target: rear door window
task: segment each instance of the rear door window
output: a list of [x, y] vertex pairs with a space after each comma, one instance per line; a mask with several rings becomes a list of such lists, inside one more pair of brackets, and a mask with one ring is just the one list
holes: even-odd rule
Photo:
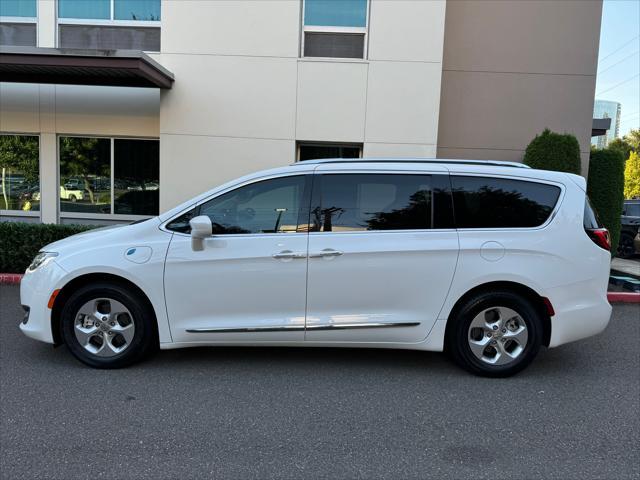
[[499, 178], [472, 176], [451, 176], [455, 220], [458, 228], [527, 228], [540, 226], [545, 223], [553, 211], [558, 200], [561, 190], [557, 186], [535, 182]]
[[314, 183], [312, 222], [315, 231], [332, 232], [376, 231], [393, 230], [413, 230], [439, 228], [453, 228], [451, 210], [451, 199], [446, 175], [401, 174], [318, 174]]

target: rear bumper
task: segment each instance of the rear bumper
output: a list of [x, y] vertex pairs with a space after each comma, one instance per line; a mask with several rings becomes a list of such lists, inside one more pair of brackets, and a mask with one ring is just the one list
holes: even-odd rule
[[607, 326], [610, 320], [612, 308], [607, 299], [606, 291], [595, 292], [593, 282], [582, 282], [556, 289], [551, 292], [550, 298], [556, 313], [551, 319], [551, 334], [549, 347], [554, 347], [589, 337], [601, 333]]

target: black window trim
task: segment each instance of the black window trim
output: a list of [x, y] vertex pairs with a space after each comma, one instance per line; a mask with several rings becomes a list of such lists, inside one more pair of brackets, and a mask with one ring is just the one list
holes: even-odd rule
[[[310, 211], [311, 213], [314, 205], [321, 205], [319, 195], [320, 189], [316, 187], [321, 185], [321, 181], [314, 180], [318, 177], [334, 175], [422, 175], [431, 177], [433, 179], [437, 177], [436, 182], [439, 180], [448, 187], [449, 199], [451, 203], [452, 221], [454, 223], [452, 193], [450, 185], [450, 174], [444, 171], [410, 170], [392, 170], [388, 171], [380, 170], [366, 170], [349, 169], [347, 170], [322, 170], [314, 172], [314, 178]], [[319, 230], [319, 226], [315, 225], [313, 229], [308, 232], [313, 235], [327, 235], [331, 234], [340, 235], [385, 234], [436, 232], [451, 232], [456, 230], [455, 226], [448, 228], [397, 229], [381, 230], [339, 231], [324, 232]], [[432, 203], [432, 224], [433, 222], [433, 201]]]
[[[478, 232], [478, 231], [487, 232], [518, 231], [518, 232], [540, 230], [546, 228], [553, 220], [557, 214], [563, 202], [566, 188], [564, 184], [550, 180], [529, 177], [523, 176], [511, 175], [489, 174], [485, 173], [449, 172], [449, 179], [452, 181], [451, 177], [479, 177], [495, 179], [503, 179], [521, 181], [544, 184], [560, 188], [560, 192], [554, 208], [544, 223], [535, 227], [500, 227], [486, 228], [464, 227], [458, 227], [456, 218], [455, 205], [454, 206], [453, 214], [456, 227], [456, 230], [462, 232], [471, 231]], [[451, 184], [451, 190], [453, 193], [453, 187]]]
[[[303, 204], [308, 202], [307, 211], [310, 219], [311, 196], [313, 181], [313, 171], [299, 172], [294, 171], [281, 174], [269, 175], [264, 177], [254, 178], [231, 186], [199, 200], [162, 223], [159, 228], [163, 231], [175, 235], [190, 237], [190, 233], [184, 233], [169, 229], [167, 225], [182, 216], [195, 209], [194, 217], [199, 215], [201, 206], [206, 203], [216, 198], [232, 191], [255, 183], [282, 178], [291, 177], [305, 177], [305, 185], [303, 193]], [[251, 233], [229, 234], [215, 234], [212, 236], [222, 236], [235, 238], [276, 236], [280, 237], [284, 235], [299, 235], [306, 232], [290, 232], [285, 233]], [[298, 224], [304, 219], [303, 215], [305, 211], [304, 209], [299, 213]]]

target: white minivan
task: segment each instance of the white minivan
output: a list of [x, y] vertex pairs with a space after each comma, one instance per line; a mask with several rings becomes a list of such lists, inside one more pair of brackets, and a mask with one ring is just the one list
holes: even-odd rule
[[447, 351], [457, 363], [473, 373], [495, 377], [509, 376], [527, 367], [542, 346], [553, 347], [600, 333], [608, 324], [611, 312], [606, 294], [610, 264], [609, 237], [589, 205], [582, 176], [539, 170], [508, 162], [407, 159], [300, 161], [290, 166], [252, 174], [220, 186], [157, 217], [130, 225], [92, 230], [46, 246], [29, 267], [21, 283], [21, 300], [26, 313], [20, 327], [28, 337], [66, 346], [81, 361], [93, 367], [112, 368], [130, 365], [156, 349], [224, 345], [365, 347]]

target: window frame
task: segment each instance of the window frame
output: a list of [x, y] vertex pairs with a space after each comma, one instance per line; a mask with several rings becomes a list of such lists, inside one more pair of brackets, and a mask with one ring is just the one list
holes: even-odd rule
[[[114, 213], [115, 207], [115, 194], [114, 190], [115, 176], [115, 140], [150, 140], [161, 141], [158, 137], [118, 136], [78, 134], [65, 134], [56, 134], [57, 141], [56, 144], [56, 159], [57, 165], [56, 176], [56, 209], [59, 219], [79, 219], [102, 220], [112, 220], [133, 221], [152, 218], [160, 214], [160, 208], [157, 215], [144, 215], [118, 214]], [[61, 158], [60, 139], [63, 137], [110, 139], [110, 213], [100, 213], [64, 212], [60, 207], [60, 162]]]
[[[251, 179], [216, 192], [211, 195], [201, 199], [173, 216], [161, 224], [160, 229], [171, 234], [191, 237], [190, 233], [184, 233], [169, 229], [167, 225], [182, 216], [195, 209], [194, 217], [200, 215], [200, 210], [201, 206], [216, 198], [249, 185], [266, 181], [271, 180], [295, 176], [300, 176], [304, 177], [305, 185], [303, 195], [302, 205], [308, 203], [308, 223], [310, 219], [310, 210], [312, 202], [312, 195], [314, 184], [314, 175], [312, 171], [293, 171], [285, 173], [275, 174]], [[228, 234], [213, 234], [214, 237], [221, 236], [234, 238], [257, 237], [270, 237], [274, 236], [281, 237], [284, 235], [296, 235], [307, 234], [310, 232], [274, 232], [272, 233], [250, 233]], [[298, 223], [300, 220], [300, 212], [298, 215]]]
[[[123, 20], [115, 19], [115, 0], [110, 0], [110, 19], [73, 18], [59, 17], [59, 2], [56, 0], [56, 46], [60, 48], [60, 25], [67, 25], [119, 27], [162, 28], [162, 14], [160, 20], [156, 21], [144, 20]], [[150, 50], [151, 53], [158, 53], [161, 51]]]
[[36, 17], [11, 16], [0, 16], [0, 24], [9, 23], [15, 23], [26, 24], [35, 26], [36, 34], [36, 48], [39, 44], [39, 29], [37, 28], [39, 12], [39, 2], [36, 0]]
[[[36, 137], [38, 138], [38, 185], [40, 188], [40, 192], [42, 189], [42, 173], [41, 150], [42, 143], [40, 133], [11, 132], [1, 131], [0, 135]], [[40, 207], [38, 211], [30, 211], [6, 209], [0, 208], [0, 217], [31, 217], [40, 218], [42, 210], [42, 203], [40, 203]]]
[[[317, 60], [336, 59], [344, 61], [366, 61], [368, 58], [369, 33], [371, 0], [366, 0], [365, 27], [325, 26], [305, 25], [305, 16], [306, 0], [302, 0], [301, 19], [301, 36], [299, 57], [305, 59]], [[317, 57], [305, 56], [305, 37], [307, 32], [314, 33], [335, 33], [356, 34], [363, 35], [363, 58], [336, 57]]]
[[[556, 216], [564, 200], [566, 189], [565, 185], [561, 183], [549, 180], [513, 175], [506, 175], [482, 173], [459, 172], [451, 171], [449, 174], [449, 179], [451, 183], [451, 192], [453, 203], [453, 213], [455, 229], [460, 232], [517, 232], [541, 230], [547, 227], [553, 220]], [[558, 187], [560, 190], [556, 204], [544, 223], [538, 226], [532, 227], [459, 227], [457, 221], [455, 209], [455, 201], [453, 198], [453, 188], [452, 177], [477, 177], [493, 179], [500, 179], [520, 181], [543, 184]]]

